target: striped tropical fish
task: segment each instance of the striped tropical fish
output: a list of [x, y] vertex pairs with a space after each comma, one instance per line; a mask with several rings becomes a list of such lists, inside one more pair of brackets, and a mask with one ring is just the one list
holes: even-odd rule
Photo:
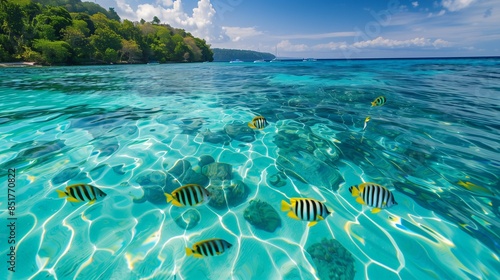
[[188, 184], [183, 186], [176, 189], [170, 194], [165, 193], [167, 203], [172, 202], [172, 204], [179, 207], [190, 206], [196, 206], [209, 201], [210, 197], [210, 193], [206, 189], [201, 186], [197, 184]]
[[196, 258], [201, 258], [205, 256], [217, 256], [223, 253], [228, 249], [232, 247], [232, 244], [222, 239], [209, 239], [207, 240], [201, 241], [194, 244], [192, 249], [186, 247], [186, 255], [189, 256], [193, 255]]
[[386, 102], [386, 97], [384, 96], [380, 96], [378, 97], [372, 102], [371, 103], [372, 108], [374, 106], [381, 106], [385, 104]]
[[267, 120], [262, 116], [256, 116], [258, 117], [254, 117], [252, 121], [248, 123], [248, 126], [253, 129], [261, 129], [265, 128], [268, 124]]
[[322, 220], [331, 213], [325, 205], [321, 202], [317, 200], [309, 198], [290, 198], [290, 204], [283, 200], [281, 203], [281, 210], [285, 212], [288, 211], [288, 216], [292, 218], [297, 220], [310, 221], [308, 224], [309, 227], [314, 226], [318, 221]]
[[106, 194], [98, 188], [93, 186], [89, 184], [81, 184], [74, 184], [66, 187], [66, 192], [60, 190], [56, 190], [60, 198], [67, 197], [68, 202], [83, 202], [88, 201], [92, 205], [98, 198], [102, 198], [106, 196]]
[[361, 204], [365, 204], [373, 208], [371, 212], [375, 214], [379, 212], [381, 209], [388, 208], [394, 205], [398, 205], [391, 191], [384, 187], [378, 184], [366, 182], [357, 186], [352, 186], [348, 189], [351, 192], [352, 196], [357, 197], [356, 201]]

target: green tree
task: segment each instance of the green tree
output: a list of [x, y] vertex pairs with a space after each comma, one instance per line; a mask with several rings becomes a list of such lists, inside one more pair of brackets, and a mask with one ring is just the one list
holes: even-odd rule
[[71, 55], [70, 50], [71, 48], [69, 44], [63, 41], [51, 41], [44, 39], [38, 39], [34, 41], [33, 47], [41, 54], [41, 63], [50, 65], [59, 64], [63, 64], [67, 62]]
[[104, 59], [105, 62], [110, 63], [114, 63], [118, 61], [118, 53], [116, 50], [109, 48], [105, 50], [103, 59]]
[[39, 33], [39, 38], [52, 40], [57, 39], [62, 39], [64, 29], [72, 24], [72, 19], [70, 14], [65, 8], [61, 7], [50, 7], [41, 13], [43, 14], [37, 15], [34, 20], [36, 27], [36, 29]]
[[155, 15], [152, 21], [152, 23], [157, 25], [160, 24], [160, 19], [156, 16]]
[[101, 56], [104, 55], [107, 49], [112, 49], [116, 51], [122, 49], [121, 41], [121, 37], [113, 31], [107, 28], [98, 28], [95, 33], [95, 34], [90, 37], [90, 42], [93, 47], [97, 50], [98, 54], [96, 54], [96, 58]]
[[131, 40], [122, 40], [122, 48], [120, 51], [120, 61], [126, 61], [130, 63], [134, 63], [140, 60], [141, 56], [142, 56], [142, 52], [139, 46], [135, 41]]

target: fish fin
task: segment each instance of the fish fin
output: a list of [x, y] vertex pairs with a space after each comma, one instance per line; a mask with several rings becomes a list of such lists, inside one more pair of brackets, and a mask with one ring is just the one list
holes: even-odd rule
[[363, 193], [364, 189], [365, 189], [366, 183], [362, 183], [364, 184], [360, 184], [358, 187], [358, 189], [359, 193]]
[[324, 219], [321, 215], [317, 215], [317, 219], [320, 220], [324, 220]]
[[312, 221], [308, 223], [308, 227], [311, 227], [317, 224], [317, 221]]
[[374, 101], [372, 102], [371, 103], [371, 107], [372, 107], [376, 106], [376, 102]]
[[196, 253], [192, 255], [196, 258], [203, 258], [203, 255]]
[[254, 129], [257, 127], [252, 123], [254, 122], [249, 122], [248, 125], [250, 128]]
[[66, 192], [60, 190], [56, 190], [57, 194], [58, 192], [58, 197], [60, 198], [68, 196]]
[[89, 201], [88, 205], [91, 205], [95, 203], [96, 201], [96, 199], [91, 199], [93, 200]]
[[364, 199], [363, 201], [362, 197], [358, 196], [356, 199], [356, 203], [357, 202], [361, 204], [365, 204]]
[[77, 199], [72, 197], [67, 197], [67, 201], [72, 202], [81, 202]]
[[381, 211], [381, 209], [379, 208], [373, 208], [371, 212], [371, 213], [375, 214]]
[[351, 191], [352, 196], [356, 197], [360, 195], [360, 193], [357, 187], [355, 186], [352, 187], [352, 193]]
[[173, 200], [173, 196], [170, 194], [166, 193], [164, 194], [166, 197], [166, 202], [168, 203], [172, 201]]
[[290, 211], [291, 209], [291, 205], [289, 204], [284, 200], [282, 200], [281, 205], [281, 211]]
[[194, 251], [191, 249], [186, 247], [185, 252], [186, 250], [186, 255], [188, 256], [192, 255]]
[[289, 211], [287, 214], [287, 216], [293, 219], [297, 220], [301, 220], [293, 211]]
[[175, 206], [180, 207], [184, 207], [184, 205], [183, 205], [178, 201], [174, 199], [173, 201], [172, 199], [172, 204]]

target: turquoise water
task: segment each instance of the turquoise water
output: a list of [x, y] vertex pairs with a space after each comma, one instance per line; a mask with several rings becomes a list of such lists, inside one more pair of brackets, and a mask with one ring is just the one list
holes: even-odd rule
[[[2, 228], [16, 217], [15, 272], [7, 271], [10, 248], [2, 230], [0, 249], [3, 279], [329, 279], [492, 279], [500, 277], [500, 177], [500, 59], [430, 59], [421, 60], [327, 61], [229, 64], [222, 63], [75, 67], [0, 68], [0, 160], [1, 184], [0, 201]], [[322, 201], [334, 213], [313, 227], [288, 217], [281, 209], [281, 202], [294, 197], [313, 198]], [[398, 204], [373, 215], [369, 206], [358, 204], [347, 189], [364, 182], [378, 183], [391, 190]], [[195, 207], [180, 208], [166, 203], [164, 193], [188, 183], [198, 183], [215, 193], [210, 203]], [[77, 183], [89, 183], [106, 192], [108, 196], [93, 204], [73, 203], [58, 197], [56, 191]], [[186, 256], [185, 249], [202, 240], [220, 237], [234, 245], [220, 256], [199, 259]], [[9, 216], [7, 185], [9, 168], [16, 168], [15, 213]], [[262, 130], [250, 130], [246, 124], [258, 115], [265, 116], [270, 125]], [[383, 107], [370, 107], [372, 101], [381, 94], [388, 99]], [[366, 116], [371, 117], [364, 130]]]

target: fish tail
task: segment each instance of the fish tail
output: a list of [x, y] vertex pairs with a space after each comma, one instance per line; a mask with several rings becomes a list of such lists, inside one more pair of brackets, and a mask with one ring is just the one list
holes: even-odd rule
[[173, 200], [173, 196], [170, 194], [165, 193], [166, 198], [166, 202], [168, 203], [172, 201]]
[[58, 192], [58, 197], [60, 198], [68, 196], [69, 195], [65, 192], [60, 190], [56, 190], [57, 194]]
[[257, 127], [252, 123], [254, 122], [249, 122], [248, 125], [250, 128], [254, 129]]
[[371, 103], [371, 107], [372, 107], [376, 106], [376, 102], [374, 101], [372, 102]]
[[195, 252], [191, 249], [186, 247], [185, 252], [186, 250], [186, 255], [189, 256], [190, 256]]
[[360, 195], [359, 189], [355, 186], [351, 186], [350, 189], [349, 189], [352, 195], [353, 196], [355, 197]]
[[291, 205], [289, 204], [284, 200], [282, 200], [281, 205], [281, 210], [284, 211], [289, 211], [291, 209]]

